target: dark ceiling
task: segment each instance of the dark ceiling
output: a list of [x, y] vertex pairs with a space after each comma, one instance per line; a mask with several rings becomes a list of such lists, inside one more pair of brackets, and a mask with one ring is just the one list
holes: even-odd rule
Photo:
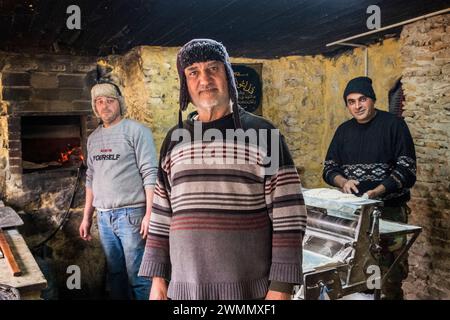
[[[205, 37], [212, 38], [223, 42], [232, 56], [241, 56], [257, 58], [269, 58], [290, 55], [334, 54], [339, 47], [325, 47], [327, 43], [368, 31], [366, 21], [370, 15], [366, 13], [367, 6], [375, 4], [381, 8], [381, 27], [450, 7], [450, 0], [255, 0], [97, 0], [31, 0], [27, 1], [11, 0], [0, 0], [0, 50], [25, 52], [50, 51], [91, 55], [105, 55], [113, 53], [122, 53], [138, 45], [179, 46], [193, 38]], [[67, 30], [66, 21], [69, 16], [66, 12], [67, 6], [77, 4], [81, 10], [81, 30]], [[355, 42], [369, 42], [389, 34], [398, 35], [400, 27]]]

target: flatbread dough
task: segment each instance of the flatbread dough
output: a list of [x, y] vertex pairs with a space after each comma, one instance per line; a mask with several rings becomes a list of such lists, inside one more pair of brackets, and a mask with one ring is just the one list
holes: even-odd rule
[[315, 188], [317, 189], [313, 189], [307, 190], [303, 192], [305, 196], [321, 199], [327, 200], [344, 201], [358, 201], [365, 200], [365, 199], [358, 197], [353, 194], [347, 194], [335, 189], [325, 188]]

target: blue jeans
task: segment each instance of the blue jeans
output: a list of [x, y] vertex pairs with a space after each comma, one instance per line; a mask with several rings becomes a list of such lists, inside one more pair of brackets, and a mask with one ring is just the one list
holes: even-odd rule
[[145, 207], [139, 207], [137, 208], [124, 208], [105, 211], [98, 211], [97, 215], [100, 238], [106, 257], [108, 273], [107, 276], [107, 283], [109, 287], [110, 295], [111, 299], [127, 299], [148, 300], [151, 283], [149, 279], [137, 276], [145, 247], [145, 242], [139, 233], [142, 220], [145, 214]]

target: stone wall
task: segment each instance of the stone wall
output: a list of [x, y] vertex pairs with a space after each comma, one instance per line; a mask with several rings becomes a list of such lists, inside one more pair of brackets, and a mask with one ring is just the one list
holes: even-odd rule
[[[411, 222], [425, 228], [410, 254], [411, 273], [404, 287], [408, 298], [449, 298], [449, 250], [450, 178], [449, 166], [450, 116], [449, 80], [450, 74], [449, 19], [448, 15], [414, 23], [404, 28], [400, 40], [390, 39], [369, 47], [369, 76], [373, 79], [378, 108], [387, 110], [389, 90], [401, 76], [406, 96], [405, 117], [415, 140], [418, 159], [418, 181], [413, 190]], [[234, 63], [262, 63], [263, 92], [262, 115], [274, 123], [286, 137], [296, 164], [301, 170], [302, 183], [307, 187], [323, 186], [321, 175], [323, 161], [330, 141], [338, 125], [350, 117], [342, 98], [342, 93], [348, 80], [364, 74], [364, 50], [358, 48], [333, 58], [318, 56], [299, 57], [294, 56], [271, 60], [232, 58]], [[120, 85], [128, 107], [127, 116], [142, 122], [152, 129], [158, 150], [168, 130], [177, 123], [179, 85], [176, 67], [176, 54], [179, 48], [147, 47], [142, 45], [124, 55], [103, 57], [96, 62], [102, 77], [111, 79]], [[8, 128], [14, 126], [11, 103], [6, 98], [12, 94], [21, 99], [14, 105], [26, 112], [30, 100], [50, 100], [39, 104], [43, 110], [52, 111], [59, 104], [50, 102], [56, 99], [84, 96], [84, 102], [77, 105], [85, 111], [89, 110], [88, 92], [58, 91], [53, 89], [64, 89], [57, 75], [65, 70], [40, 70], [37, 60], [21, 55], [26, 70], [7, 70], [9, 58], [0, 54], [2, 92], [0, 122], [0, 194], [4, 195], [11, 186], [18, 190], [11, 182], [19, 169], [10, 166], [11, 152], [15, 149], [8, 139]], [[76, 230], [81, 213], [78, 209], [78, 214], [55, 240], [56, 255], [60, 262], [58, 266], [59, 282], [64, 280], [64, 267], [75, 260], [82, 262], [88, 275], [82, 285], [85, 289], [91, 281], [97, 289], [102, 280], [96, 273], [104, 267], [89, 261], [98, 261], [99, 241], [88, 244], [79, 242]], [[48, 194], [28, 203], [45, 211], [54, 205], [60, 212], [70, 190], [61, 184], [62, 194]], [[56, 66], [62, 58], [46, 57], [47, 66]], [[65, 67], [72, 68], [77, 58], [72, 56], [69, 63]], [[54, 215], [48, 223], [54, 224], [57, 220]], [[71, 109], [78, 102], [70, 100]], [[68, 244], [68, 238], [75, 240]]]
[[[410, 276], [404, 286], [407, 299], [440, 298], [449, 298], [449, 224], [450, 202], [449, 143], [450, 139], [449, 74], [449, 31], [447, 15], [415, 23], [404, 28], [400, 39], [391, 39], [369, 46], [369, 59], [368, 70], [377, 95], [376, 107], [388, 111], [388, 92], [401, 76], [406, 96], [405, 116], [415, 141], [418, 160], [418, 181], [412, 192], [410, 221], [425, 228], [409, 254]], [[262, 63], [263, 93], [263, 116], [273, 122], [285, 135], [297, 166], [302, 168], [302, 182], [307, 187], [316, 187], [325, 185], [321, 179], [322, 164], [330, 141], [338, 125], [351, 117], [343, 102], [342, 93], [348, 80], [364, 74], [364, 50], [359, 48], [333, 58], [320, 56], [308, 57], [286, 57], [272, 60], [231, 58], [234, 63]], [[122, 81], [130, 110], [130, 116], [147, 123], [153, 130], [158, 147], [168, 129], [177, 123], [178, 93], [179, 84], [175, 61], [178, 48], [140, 47], [128, 55], [118, 58], [106, 58], [112, 66], [110, 73]]]
[[404, 27], [401, 37], [401, 54], [404, 68], [402, 80], [406, 96], [405, 115], [415, 142], [418, 163], [417, 182], [412, 192], [410, 223], [422, 226], [423, 231], [409, 254], [410, 275], [404, 287], [409, 299], [450, 299], [450, 293], [450, 104], [450, 14], [420, 21]]
[[[351, 116], [344, 103], [343, 94], [346, 85], [349, 80], [355, 77], [364, 75], [364, 49], [357, 48], [351, 53], [347, 53], [331, 59], [325, 59], [324, 64], [324, 70], [325, 78], [323, 90], [324, 90], [324, 120], [321, 150], [321, 159], [325, 158], [327, 149], [337, 127], [343, 122], [351, 118]], [[377, 98], [376, 107], [382, 110], [388, 110], [388, 93], [395, 83], [401, 76], [402, 70], [400, 52], [400, 44], [398, 40], [394, 39], [389, 39], [380, 43], [369, 46], [368, 51], [368, 75], [373, 81], [373, 85]]]
[[[1, 108], [0, 119], [0, 198], [19, 212], [25, 224], [20, 230], [31, 249], [52, 233], [60, 223], [69, 205], [76, 178], [73, 171], [57, 171], [23, 173], [21, 143], [21, 116], [48, 116], [63, 115], [80, 116], [81, 130], [88, 134], [97, 126], [97, 120], [92, 115], [90, 97], [90, 89], [97, 76], [97, 57], [42, 54], [25, 54], [6, 52], [0, 52], [0, 104]], [[71, 214], [66, 224], [48, 244], [51, 249], [35, 255], [48, 281], [50, 288], [45, 293], [45, 297], [50, 299], [61, 298], [73, 298], [103, 297], [104, 259], [95, 225], [93, 229], [94, 240], [88, 244], [78, 237], [78, 227], [81, 220], [84, 203], [84, 176], [80, 183]], [[79, 265], [82, 271], [82, 290], [68, 290], [66, 286], [67, 268], [71, 265]]]
[[324, 67], [324, 58], [320, 56], [308, 57], [291, 56], [273, 60], [260, 60], [233, 58], [231, 62], [242, 63], [262, 63], [263, 97], [262, 108], [263, 116], [275, 124], [275, 125], [285, 137], [295, 163], [300, 173], [303, 185], [307, 187], [313, 187], [321, 184], [322, 159], [320, 150], [321, 138], [325, 123], [324, 100], [323, 90], [325, 78]]
[[0, 76], [1, 94], [0, 99], [1, 109], [0, 120], [1, 128], [0, 143], [0, 177], [3, 177], [0, 184], [0, 194], [8, 203], [20, 206], [27, 202], [33, 202], [46, 191], [33, 186], [29, 188], [23, 185], [26, 179], [22, 174], [21, 131], [20, 116], [55, 115], [78, 115], [86, 117], [87, 133], [96, 126], [96, 120], [91, 116], [90, 93], [90, 88], [96, 77], [96, 58], [52, 55], [31, 55], [8, 53], [0, 53]]
[[122, 56], [109, 56], [99, 60], [99, 65], [103, 78], [109, 79], [120, 85], [126, 101], [128, 111], [126, 116], [137, 120], [149, 126], [152, 130], [158, 152], [166, 133], [178, 122], [178, 93], [179, 84], [176, 66], [176, 58], [177, 48], [149, 47], [136, 47], [128, 53]]
[[[257, 59], [231, 58], [233, 63], [262, 63], [263, 97], [262, 108], [263, 116], [274, 123], [286, 137], [296, 165], [300, 168], [302, 181], [305, 187], [316, 187], [324, 185], [321, 177], [323, 160], [334, 131], [340, 123], [350, 118], [342, 99], [342, 93], [346, 84], [352, 77], [364, 74], [364, 52], [360, 48], [332, 59], [321, 56], [306, 57], [294, 56], [271, 60]], [[179, 48], [148, 47], [144, 46], [134, 49], [124, 56], [111, 56], [101, 60], [100, 64], [107, 76], [121, 84], [129, 110], [128, 116], [146, 123], [153, 131], [158, 150], [168, 130], [177, 123], [179, 85], [176, 67], [176, 54]], [[399, 47], [398, 41], [390, 39], [381, 44], [369, 46], [369, 74], [374, 80], [374, 86], [378, 96], [378, 108], [387, 110], [387, 93], [401, 74]]]

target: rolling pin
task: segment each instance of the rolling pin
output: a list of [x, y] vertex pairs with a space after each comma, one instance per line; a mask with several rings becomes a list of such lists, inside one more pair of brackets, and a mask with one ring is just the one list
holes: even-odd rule
[[8, 265], [9, 266], [13, 276], [20, 276], [22, 273], [15, 259], [7, 240], [5, 234], [1, 228], [0, 229], [0, 249], [1, 249], [6, 260]]

